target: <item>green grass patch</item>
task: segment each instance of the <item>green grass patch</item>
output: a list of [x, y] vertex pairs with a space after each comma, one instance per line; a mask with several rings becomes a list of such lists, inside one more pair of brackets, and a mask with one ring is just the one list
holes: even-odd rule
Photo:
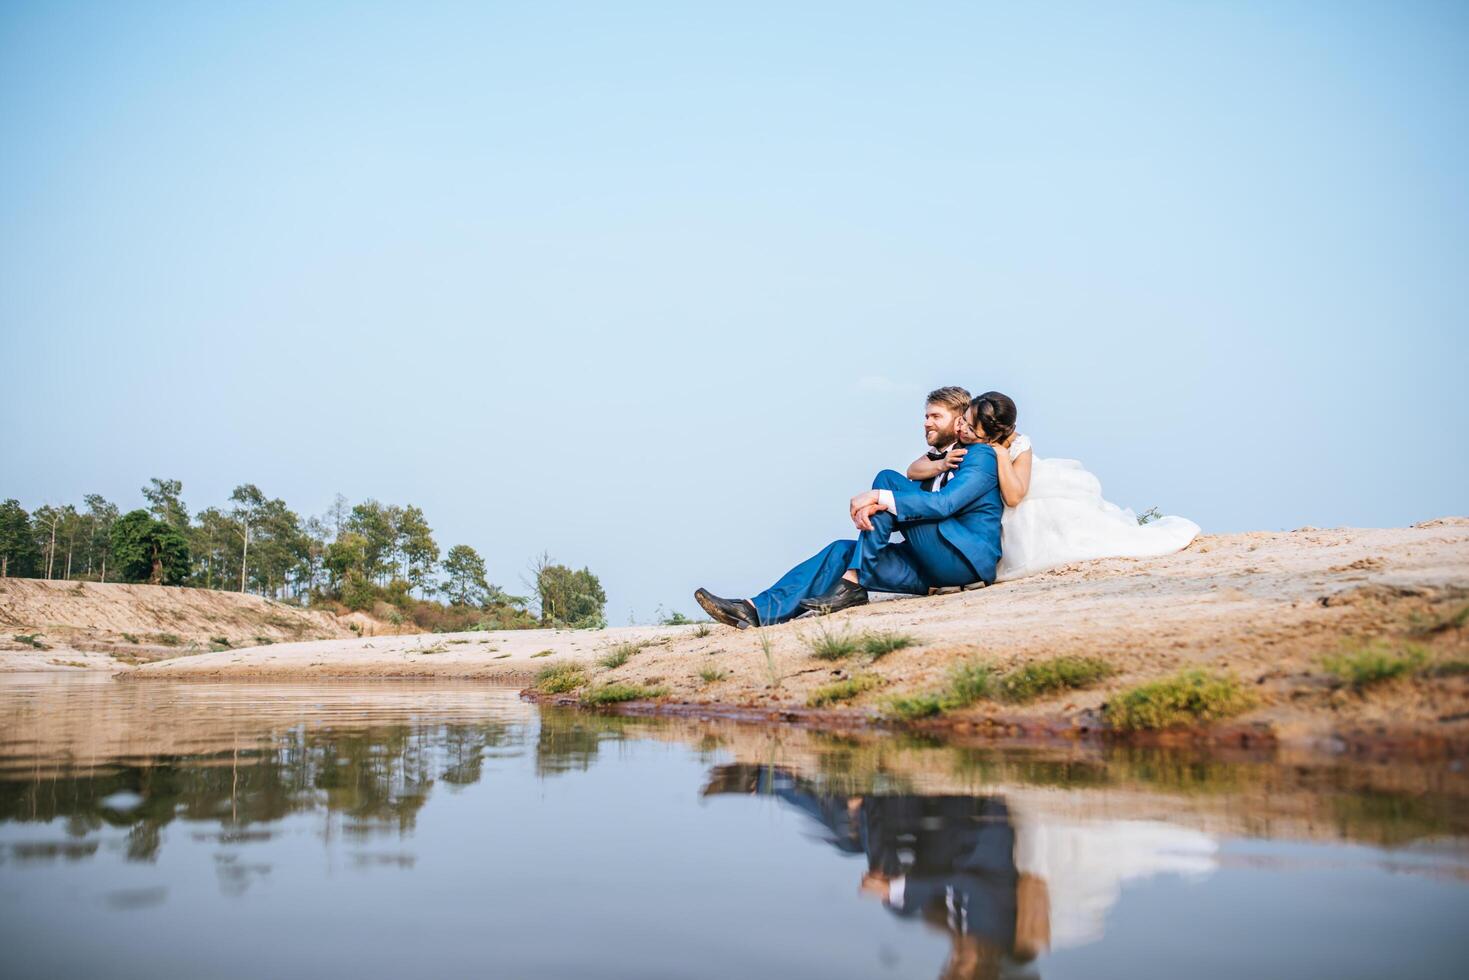
[[728, 675], [727, 671], [712, 666], [701, 668], [698, 673], [699, 678], [705, 683], [714, 683], [725, 679]]
[[536, 691], [548, 694], [558, 694], [570, 692], [585, 684], [587, 680], [584, 667], [580, 664], [564, 663], [548, 664], [537, 673], [533, 686]]
[[1413, 644], [1408, 644], [1399, 649], [1382, 646], [1372, 646], [1348, 653], [1322, 658], [1322, 668], [1338, 682], [1359, 690], [1387, 681], [1412, 674], [1424, 667], [1428, 660], [1427, 650]]
[[135, 645], [141, 643], [140, 639], [136, 635], [125, 632], [121, 634], [123, 639], [127, 642]]
[[815, 708], [823, 707], [835, 703], [849, 701], [868, 691], [880, 686], [882, 682], [881, 678], [871, 674], [858, 674], [845, 679], [824, 685], [815, 689], [808, 695], [807, 706]]
[[814, 657], [828, 661], [844, 659], [862, 650], [862, 638], [843, 630], [839, 632], [828, 629], [824, 624], [819, 624], [815, 635], [801, 637]]
[[255, 636], [254, 639], [257, 645], [271, 645], [276, 642], [273, 638], [266, 636]]
[[589, 688], [581, 694], [580, 701], [585, 706], [599, 706], [637, 700], [649, 700], [665, 696], [668, 692], [664, 687], [647, 687], [636, 684], [616, 682]]
[[1237, 678], [1191, 668], [1171, 676], [1137, 686], [1116, 696], [1104, 706], [1104, 717], [1111, 728], [1121, 731], [1155, 730], [1198, 722], [1209, 722], [1240, 714], [1255, 704], [1254, 695], [1242, 686]]
[[949, 673], [944, 686], [937, 691], [896, 697], [889, 700], [886, 709], [890, 716], [903, 720], [916, 720], [967, 707], [975, 702], [992, 696], [996, 686], [996, 673], [992, 665], [979, 661], [970, 661], [953, 666]]
[[491, 659], [505, 659], [510, 657], [513, 655], [510, 653], [504, 653], [496, 656]]
[[17, 642], [38, 650], [46, 650], [50, 648], [39, 639], [43, 634], [37, 633], [35, 634], [17, 634], [13, 635], [13, 639]]
[[917, 720], [941, 714], [944, 710], [940, 696], [934, 692], [890, 698], [886, 706], [886, 712], [889, 716], [906, 721]]
[[917, 645], [917, 639], [911, 635], [890, 631], [872, 631], [864, 634], [861, 638], [861, 645], [864, 652], [874, 661], [892, 652]]
[[597, 662], [601, 666], [608, 669], [614, 669], [623, 665], [634, 655], [650, 643], [646, 641], [630, 641], [613, 645]]
[[1107, 662], [1099, 658], [1079, 656], [1059, 656], [1025, 664], [1008, 671], [999, 679], [996, 692], [1002, 700], [1018, 703], [1032, 700], [1064, 690], [1085, 688], [1113, 674], [1115, 669]]
[[168, 633], [158, 633], [153, 636], [154, 641], [160, 645], [171, 647], [176, 647], [181, 645], [182, 641], [180, 637], [174, 634]]
[[555, 651], [548, 649], [546, 649], [530, 655], [530, 658], [538, 658], [552, 656]]

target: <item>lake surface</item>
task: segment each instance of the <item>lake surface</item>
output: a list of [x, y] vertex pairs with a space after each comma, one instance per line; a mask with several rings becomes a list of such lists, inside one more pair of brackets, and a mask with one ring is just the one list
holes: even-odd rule
[[19, 977], [903, 977], [1436, 977], [1469, 973], [1469, 780], [1460, 766], [1209, 757], [1079, 746], [1000, 750], [875, 735], [838, 736], [724, 723], [621, 718], [529, 706], [512, 691], [477, 684], [357, 683], [318, 685], [128, 682], [78, 675], [0, 675], [0, 976]]

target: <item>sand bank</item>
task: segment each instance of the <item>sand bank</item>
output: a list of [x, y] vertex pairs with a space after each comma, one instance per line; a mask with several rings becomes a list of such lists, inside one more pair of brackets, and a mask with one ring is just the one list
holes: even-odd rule
[[[1060, 653], [1103, 656], [1119, 670], [1115, 676], [1093, 688], [1018, 706], [977, 705], [950, 718], [965, 722], [1033, 720], [1053, 730], [1096, 728], [1101, 704], [1117, 691], [1188, 666], [1232, 672], [1255, 691], [1260, 706], [1231, 724], [1265, 732], [1278, 741], [1316, 741], [1354, 731], [1432, 740], [1469, 738], [1469, 678], [1462, 676], [1393, 681], [1360, 694], [1340, 689], [1321, 672], [1320, 657], [1371, 642], [1418, 643], [1437, 657], [1463, 657], [1469, 648], [1464, 628], [1442, 626], [1469, 603], [1469, 518], [1446, 518], [1397, 529], [1319, 529], [1202, 536], [1180, 554], [1158, 559], [1110, 559], [1083, 563], [972, 593], [881, 602], [832, 617], [743, 632], [719, 625], [615, 628], [597, 631], [543, 630], [318, 640], [205, 653], [137, 667], [132, 678], [485, 678], [504, 683], [523, 683], [548, 662], [583, 662], [597, 681], [623, 681], [667, 688], [666, 704], [697, 711], [793, 712], [803, 708], [812, 689], [858, 671], [877, 676], [880, 685], [840, 710], [855, 719], [875, 717], [887, 697], [940, 685], [953, 663], [978, 657], [1002, 667]], [[830, 662], [813, 658], [809, 642], [820, 632], [894, 631], [913, 637], [917, 643], [868, 665], [857, 660]], [[606, 669], [597, 661], [623, 643], [639, 647], [624, 665]]]

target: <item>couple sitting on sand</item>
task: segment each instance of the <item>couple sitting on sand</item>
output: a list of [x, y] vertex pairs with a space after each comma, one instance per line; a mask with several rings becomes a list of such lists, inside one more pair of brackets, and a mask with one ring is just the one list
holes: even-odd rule
[[[713, 619], [741, 629], [782, 623], [806, 612], [824, 614], [868, 603], [870, 591], [917, 595], [979, 587], [1091, 558], [1161, 556], [1184, 548], [1199, 532], [1199, 526], [1178, 516], [1141, 524], [1134, 514], [1104, 500], [1098, 480], [1074, 460], [1034, 458], [1028, 437], [1016, 434], [1017, 406], [1007, 395], [991, 391], [973, 398], [963, 387], [943, 387], [928, 395], [923, 426], [930, 450], [909, 466], [906, 475], [887, 469], [878, 474], [870, 490], [851, 499], [848, 513], [859, 533], [856, 540], [838, 540], [789, 571], [770, 588], [749, 599], [728, 600], [698, 588], [694, 598]], [[903, 539], [890, 540], [896, 530]]]

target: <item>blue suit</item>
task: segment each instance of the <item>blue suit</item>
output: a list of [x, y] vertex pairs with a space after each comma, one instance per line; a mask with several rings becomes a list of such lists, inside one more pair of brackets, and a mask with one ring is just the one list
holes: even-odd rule
[[[884, 470], [876, 476], [872, 488], [892, 491], [898, 515], [883, 510], [871, 516], [872, 530], [861, 532], [857, 540], [838, 540], [789, 571], [775, 585], [751, 599], [763, 626], [784, 622], [801, 613], [800, 600], [829, 593], [847, 569], [855, 569], [860, 583], [869, 590], [922, 595], [933, 587], [964, 585], [979, 581], [992, 584], [1000, 554], [1001, 520], [1003, 509], [993, 448], [974, 443], [944, 489], [929, 492], [896, 471]], [[901, 542], [888, 541], [894, 529], [904, 534]]]

